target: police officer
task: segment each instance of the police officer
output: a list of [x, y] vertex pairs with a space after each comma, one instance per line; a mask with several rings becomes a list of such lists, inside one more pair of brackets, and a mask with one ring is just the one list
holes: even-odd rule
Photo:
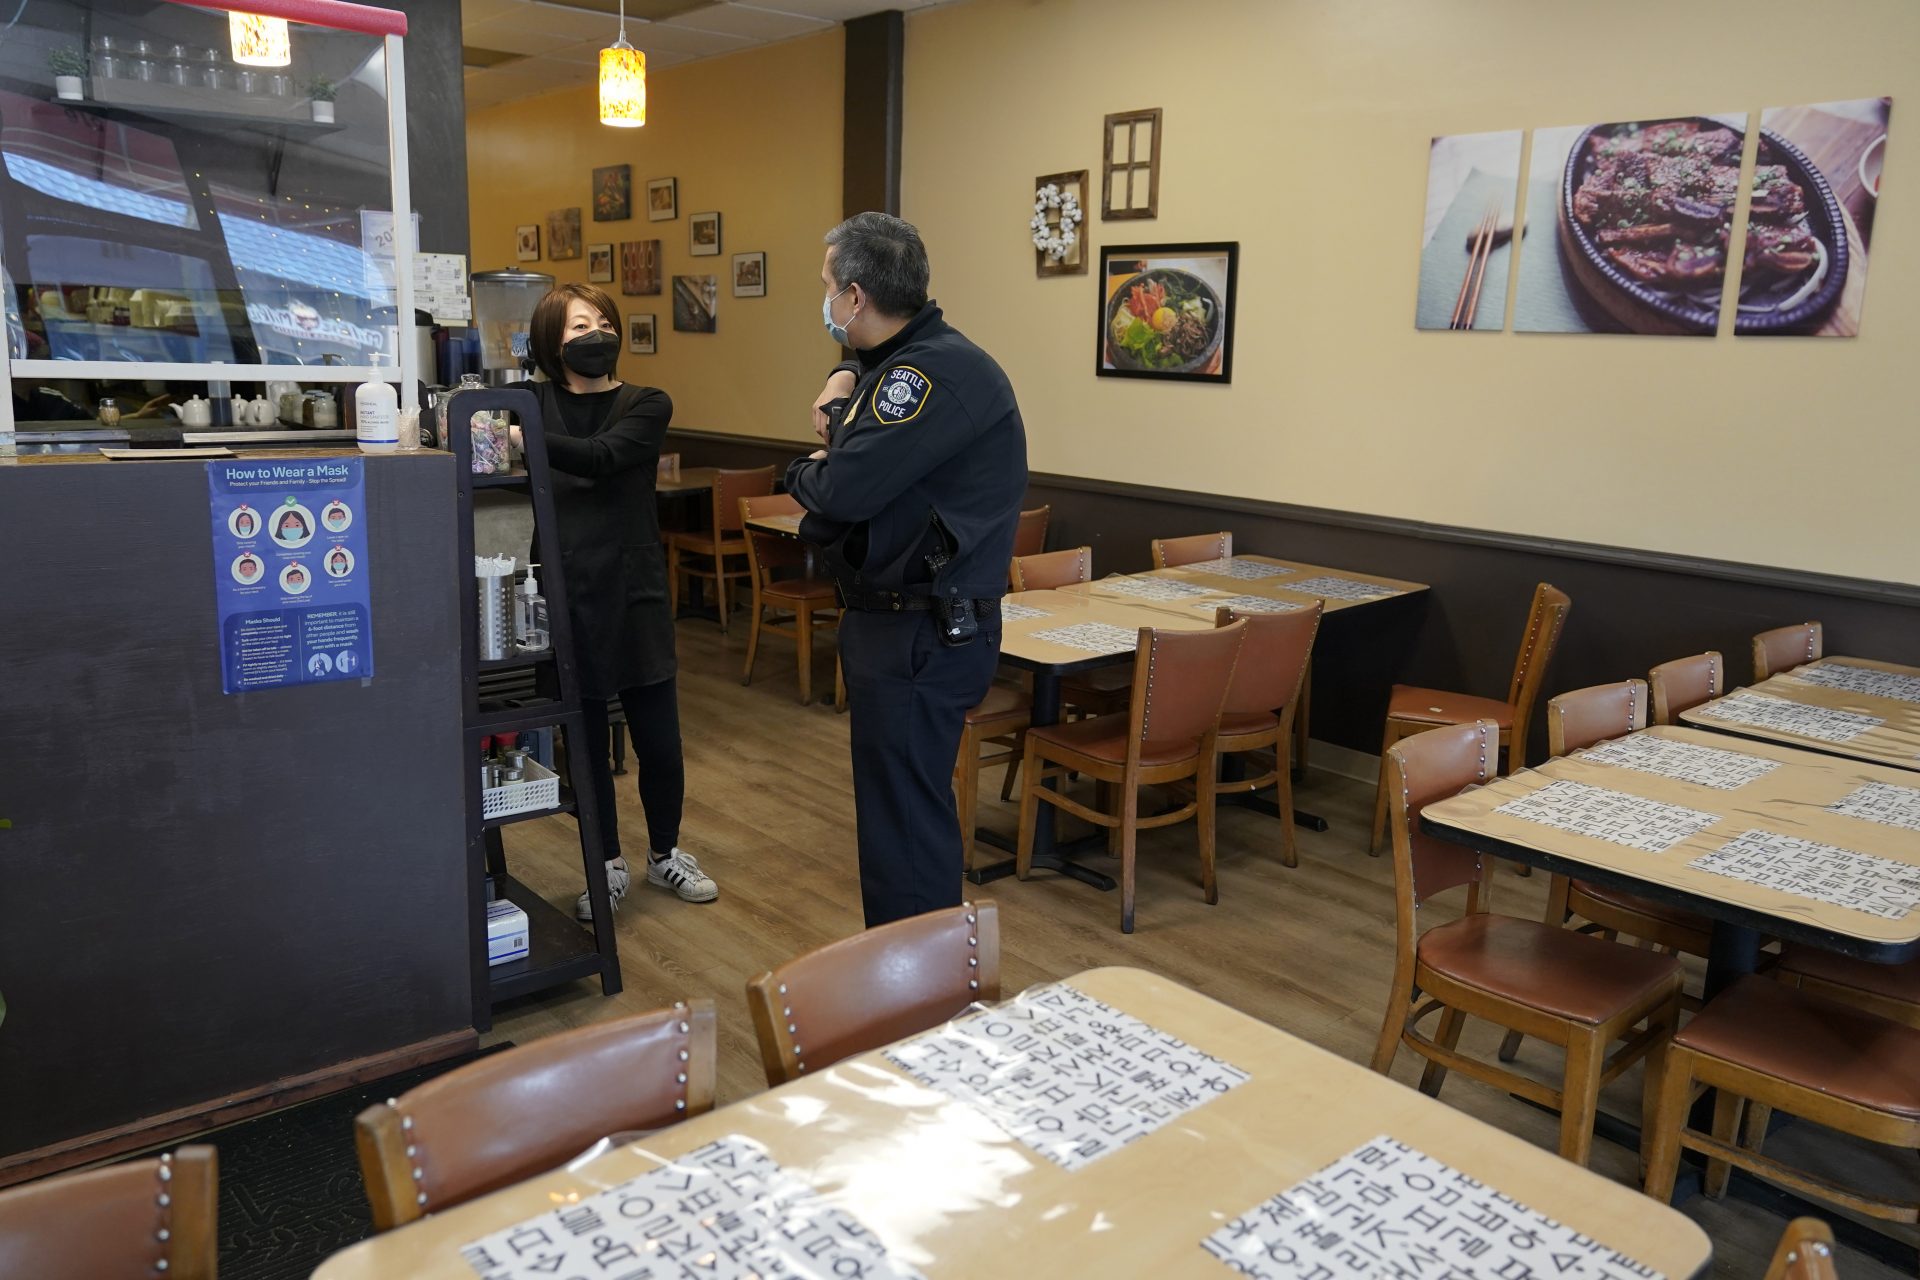
[[1009, 380], [995, 361], [950, 325], [927, 296], [930, 263], [915, 227], [883, 213], [863, 213], [843, 222], [826, 236], [823, 318], [829, 334], [858, 357], [836, 368], [815, 406], [815, 425], [827, 447], [791, 465], [785, 487], [806, 509], [801, 536], [823, 548], [845, 605], [839, 640], [850, 703], [851, 741], [862, 897], [868, 927], [960, 903], [962, 853], [951, 779], [966, 712], [986, 696], [997, 664], [1000, 638], [999, 604], [1027, 482], [1025, 431]]

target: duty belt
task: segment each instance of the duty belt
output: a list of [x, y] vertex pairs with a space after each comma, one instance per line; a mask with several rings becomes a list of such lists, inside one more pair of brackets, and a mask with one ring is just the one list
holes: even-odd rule
[[[935, 606], [935, 597], [880, 590], [854, 590], [843, 584], [835, 584], [842, 607], [856, 611], [893, 612], [931, 611]], [[999, 618], [1000, 602], [999, 598], [976, 598], [974, 602], [976, 616], [984, 620]]]

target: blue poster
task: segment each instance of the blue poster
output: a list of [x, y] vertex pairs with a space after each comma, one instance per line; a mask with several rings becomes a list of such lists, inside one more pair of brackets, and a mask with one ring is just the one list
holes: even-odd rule
[[224, 687], [227, 694], [291, 685], [367, 677], [374, 675], [363, 462], [359, 457], [208, 462], [215, 584]]

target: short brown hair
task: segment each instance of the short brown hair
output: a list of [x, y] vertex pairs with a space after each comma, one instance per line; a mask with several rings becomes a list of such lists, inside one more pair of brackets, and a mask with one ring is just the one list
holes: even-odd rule
[[529, 352], [537, 368], [550, 380], [565, 387], [566, 377], [560, 354], [568, 311], [573, 300], [584, 301], [608, 320], [617, 335], [621, 330], [621, 316], [615, 300], [604, 291], [590, 284], [570, 283], [556, 286], [537, 303], [530, 322], [528, 336]]

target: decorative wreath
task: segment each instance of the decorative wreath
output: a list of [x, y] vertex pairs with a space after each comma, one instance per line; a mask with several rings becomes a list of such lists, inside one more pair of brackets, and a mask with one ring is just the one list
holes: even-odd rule
[[[1078, 239], [1075, 229], [1084, 219], [1077, 197], [1070, 191], [1063, 192], [1057, 184], [1048, 183], [1036, 190], [1033, 216], [1030, 222], [1033, 244], [1049, 261], [1062, 262], [1070, 255]], [[1049, 210], [1058, 210], [1058, 225], [1051, 225], [1048, 216]]]

